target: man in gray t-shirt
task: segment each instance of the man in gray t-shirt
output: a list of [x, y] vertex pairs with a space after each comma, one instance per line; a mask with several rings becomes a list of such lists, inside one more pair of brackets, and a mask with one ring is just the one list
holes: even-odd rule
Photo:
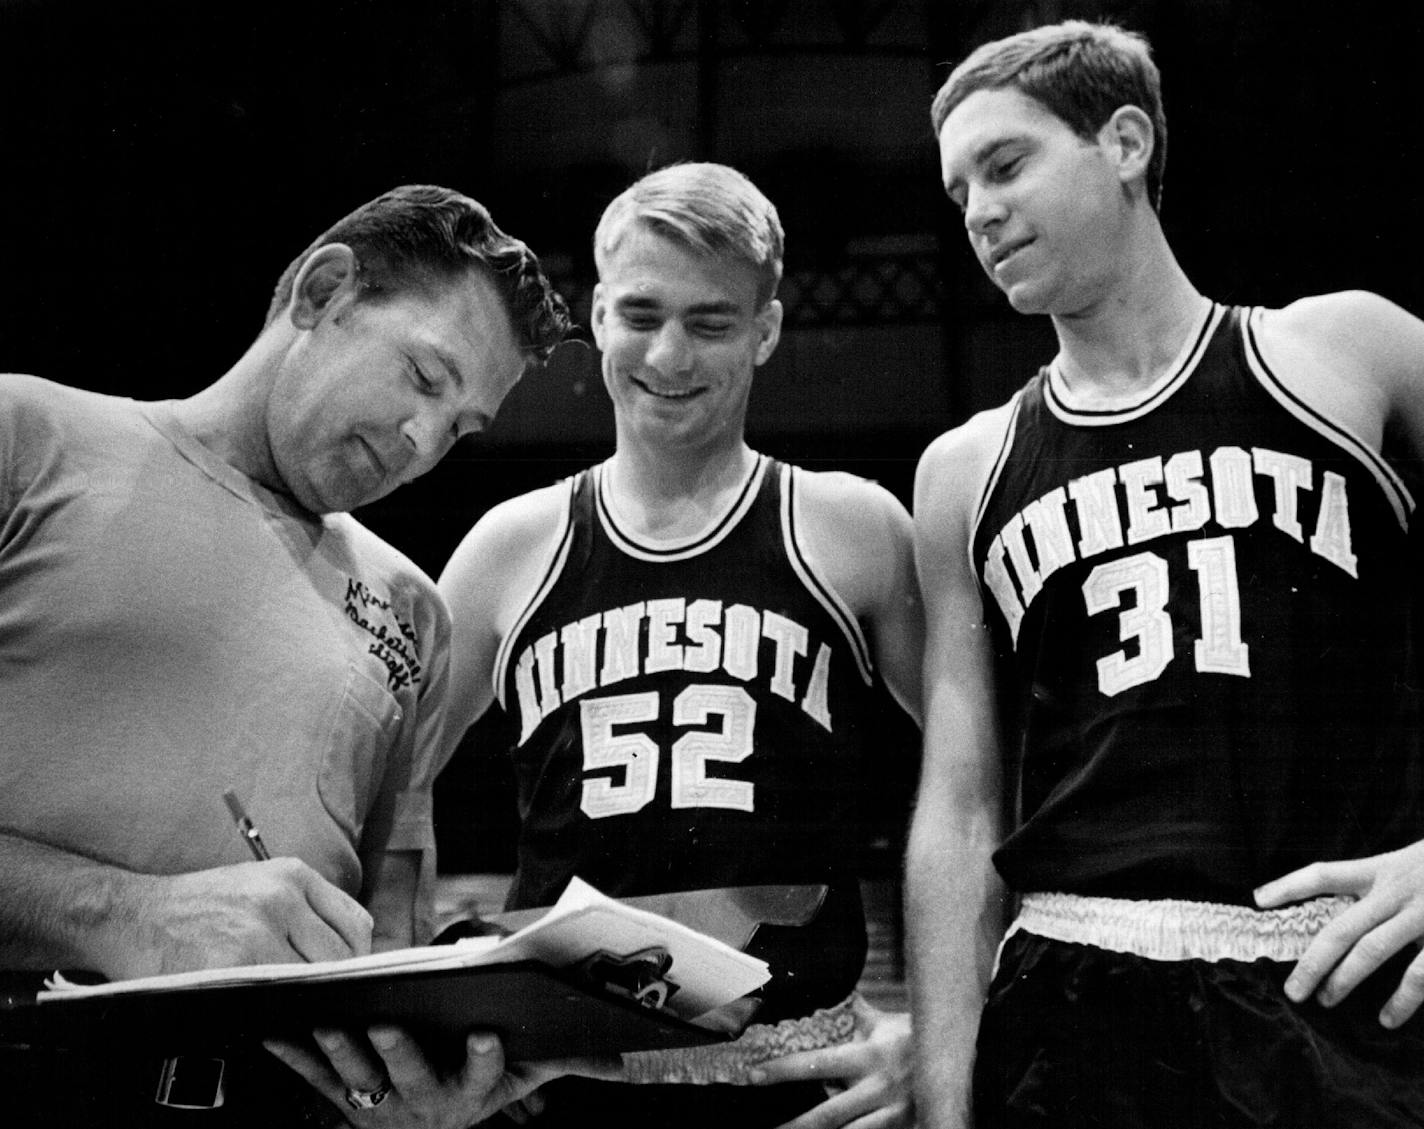
[[[433, 861], [429, 790], [438, 766], [449, 618], [430, 579], [347, 514], [431, 469], [459, 436], [483, 429], [531, 360], [548, 354], [567, 326], [566, 312], [525, 245], [501, 232], [480, 204], [441, 187], [406, 186], [363, 206], [325, 233], [281, 276], [262, 333], [225, 375], [188, 399], [152, 404], [78, 391], [29, 376], [0, 377], [0, 800], [0, 967], [19, 970], [80, 969], [116, 978], [243, 964], [336, 958], [428, 940]], [[375, 1043], [334, 1032], [321, 1038], [324, 1055], [288, 1060], [333, 1102], [381, 1103], [362, 1123], [394, 1123], [451, 1105], [470, 1120], [511, 1096], [498, 1048], [472, 1040], [463, 1069], [439, 1077], [400, 1032], [384, 1031]], [[277, 859], [252, 861], [222, 802], [229, 789], [249, 803]], [[28, 1077], [22, 1089], [50, 1111], [59, 1098]], [[94, 1117], [132, 1124], [124, 1111], [101, 1104]]]

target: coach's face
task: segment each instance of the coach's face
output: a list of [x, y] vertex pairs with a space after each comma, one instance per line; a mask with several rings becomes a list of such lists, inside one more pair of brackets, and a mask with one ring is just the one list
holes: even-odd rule
[[290, 315], [299, 334], [285, 356], [267, 404], [266, 429], [272, 465], [286, 492], [313, 513], [343, 512], [370, 503], [433, 468], [459, 437], [485, 429], [526, 366], [505, 307], [492, 282], [479, 271], [379, 300], [357, 299], [353, 272], [344, 275], [339, 253], [334, 262], [308, 262], [296, 282]]
[[603, 376], [614, 405], [620, 443], [631, 441], [660, 446], [704, 446], [741, 441], [753, 373], [772, 353], [780, 335], [781, 303], [757, 304], [759, 276], [753, 265], [735, 257], [698, 253], [633, 222], [603, 260], [591, 315], [595, 339], [602, 353]]

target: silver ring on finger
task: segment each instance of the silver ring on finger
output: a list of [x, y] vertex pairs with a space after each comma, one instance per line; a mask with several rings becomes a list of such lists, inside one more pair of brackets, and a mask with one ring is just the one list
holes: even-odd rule
[[360, 1111], [372, 1109], [381, 1104], [391, 1092], [393, 1087], [390, 1079], [386, 1078], [374, 1089], [365, 1090], [354, 1087], [348, 1087], [345, 1092], [345, 1099], [347, 1103], [353, 1110]]

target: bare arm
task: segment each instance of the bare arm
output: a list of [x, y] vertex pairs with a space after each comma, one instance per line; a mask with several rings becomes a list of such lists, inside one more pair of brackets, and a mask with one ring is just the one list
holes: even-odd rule
[[0, 833], [0, 964], [8, 968], [45, 970], [62, 968], [96, 970], [113, 979], [251, 963], [335, 959], [370, 950], [371, 918], [358, 903], [294, 858], [246, 863], [172, 876], [138, 874], [11, 834]]
[[1260, 324], [1259, 338], [1264, 356], [1277, 375], [1301, 398], [1331, 419], [1343, 424], [1374, 450], [1390, 458], [1424, 459], [1424, 322], [1388, 300], [1366, 291], [1349, 291], [1303, 298], [1280, 310], [1265, 311]]
[[422, 855], [417, 851], [388, 851], [367, 860], [366, 898], [364, 903], [372, 918], [372, 951], [385, 951], [427, 943], [430, 938], [416, 934], [416, 916], [413, 912], [418, 896]]
[[989, 649], [978, 592], [968, 559], [969, 526], [974, 487], [979, 482], [971, 435], [955, 432], [936, 442], [922, 460], [917, 478], [915, 508], [916, 553], [927, 622], [924, 680], [926, 711], [925, 750], [907, 857], [907, 921], [911, 995], [915, 1021], [917, 1102], [925, 1124], [967, 1127], [975, 1041], [995, 950], [1004, 930], [1005, 896], [990, 860], [1001, 837], [1002, 790]]
[[[1424, 323], [1379, 295], [1354, 291], [1308, 297], [1265, 316], [1260, 333], [1267, 360], [1304, 400], [1342, 424], [1385, 458], [1417, 460], [1424, 456]], [[1401, 849], [1360, 860], [1321, 860], [1265, 884], [1255, 892], [1258, 905], [1266, 909], [1324, 895], [1345, 894], [1357, 900], [1316, 936], [1284, 985], [1288, 996], [1299, 1003], [1312, 995], [1326, 1007], [1336, 1005], [1391, 957], [1424, 939], [1424, 840]], [[1397, 988], [1381, 1009], [1379, 1023], [1392, 1029], [1409, 1019], [1424, 1002], [1424, 954], [1410, 962]]]
[[505, 502], [485, 515], [462, 540], [439, 577], [438, 587], [450, 610], [452, 621], [449, 695], [446, 719], [445, 756], [450, 754], [468, 729], [493, 702], [495, 691], [492, 681], [501, 643], [535, 589], [557, 546], [568, 488], [561, 483]]
[[892, 495], [878, 487], [873, 488], [880, 499], [875, 518], [878, 536], [873, 547], [876, 556], [864, 563], [866, 568], [881, 578], [881, 585], [865, 612], [875, 662], [891, 694], [922, 729], [924, 724], [921, 674], [924, 650], [924, 616], [915, 564], [913, 526], [907, 511]]
[[918, 724], [922, 724], [921, 677], [924, 625], [914, 559], [913, 526], [904, 506], [882, 486], [847, 474], [799, 472], [799, 519], [808, 555], [863, 627], [877, 667], [890, 692]]
[[[914, 568], [912, 524], [904, 507], [892, 494], [876, 484], [848, 474], [798, 472], [797, 525], [802, 531], [802, 550], [860, 623], [885, 686], [919, 725], [921, 718], [919, 678], [923, 643], [923, 620]], [[763, 1085], [811, 1079], [833, 1084], [832, 1096], [790, 1123], [783, 1129], [828, 1129], [848, 1125], [889, 1129], [914, 1123], [911, 1069], [910, 1017], [905, 1013], [882, 1012], [861, 999], [856, 1002], [856, 1038], [843, 1046], [793, 1053], [765, 1065], [759, 1073]]]

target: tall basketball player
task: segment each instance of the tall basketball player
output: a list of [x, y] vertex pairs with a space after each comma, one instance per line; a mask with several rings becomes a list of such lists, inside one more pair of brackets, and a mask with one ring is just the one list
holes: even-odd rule
[[[1274, 309], [1225, 307], [1197, 291], [1174, 257], [1157, 216], [1166, 140], [1157, 72], [1144, 41], [1115, 27], [1070, 21], [983, 46], [953, 72], [933, 103], [945, 186], [983, 268], [1018, 312], [1048, 314], [1058, 335], [1058, 355], [1006, 404], [937, 439], [921, 461], [914, 502], [918, 560], [927, 609], [927, 754], [910, 847], [912, 978], [927, 1124], [967, 1125], [972, 1087], [978, 1124], [998, 1127], [1413, 1126], [1424, 1124], [1424, 961], [1413, 944], [1424, 932], [1424, 839], [1417, 676], [1410, 628], [1420, 575], [1409, 559], [1410, 491], [1403, 477], [1424, 450], [1424, 325], [1377, 295], [1337, 292]], [[981, 1013], [1008, 892], [1022, 900]]]
[[[496, 696], [518, 723], [513, 755], [522, 825], [510, 908], [551, 904], [574, 874], [615, 896], [781, 883], [827, 884], [830, 894], [793, 967], [779, 968], [756, 1021], [768, 1024], [845, 1003], [860, 975], [866, 945], [852, 828], [865, 759], [883, 755], [868, 715], [877, 677], [917, 719], [922, 627], [909, 516], [888, 491], [852, 475], [806, 472], [753, 451], [743, 427], [754, 373], [780, 338], [782, 233], [774, 205], [742, 174], [719, 164], [683, 164], [650, 173], [609, 205], [594, 236], [599, 273], [591, 320], [616, 418], [617, 449], [607, 463], [494, 508], [464, 539], [439, 581], [454, 618], [451, 736], [458, 736]], [[908, 1124], [908, 1017], [878, 1013], [856, 1001], [861, 1037], [851, 1044], [788, 1056], [766, 1067], [761, 1086], [624, 1085], [568, 1078], [545, 1088], [541, 1124], [716, 1125], [819, 1126]]]

